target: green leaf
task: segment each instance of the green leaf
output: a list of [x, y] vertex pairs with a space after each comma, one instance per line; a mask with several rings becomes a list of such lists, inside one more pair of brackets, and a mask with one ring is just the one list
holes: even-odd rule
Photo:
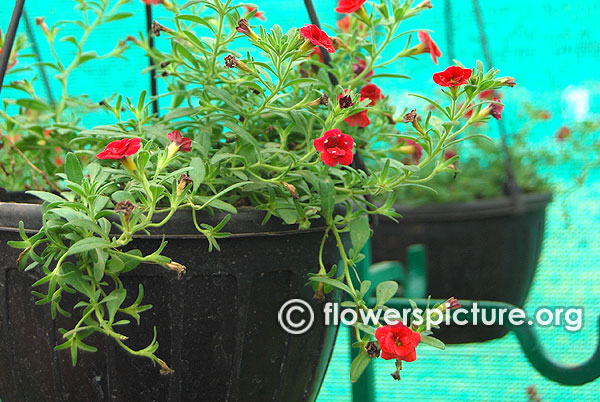
[[319, 282], [323, 282], [321, 283], [327, 284], [335, 288], [343, 290], [348, 293], [348, 294], [353, 295], [353, 293], [349, 287], [347, 285], [340, 281], [332, 278], [321, 276], [314, 276], [309, 278], [310, 281]]
[[375, 337], [376, 330], [372, 326], [364, 324], [361, 322], [357, 322], [352, 325], [352, 326], [359, 329], [360, 331], [364, 332], [364, 333], [372, 336]]
[[27, 194], [30, 194], [44, 201], [46, 201], [50, 203], [62, 202], [66, 202], [67, 200], [59, 196], [52, 193], [41, 191], [27, 191]]
[[352, 362], [350, 370], [350, 378], [353, 383], [357, 381], [368, 366], [371, 360], [365, 350], [361, 348], [359, 353], [356, 357]]
[[98, 282], [100, 282], [104, 275], [106, 265], [106, 261], [108, 256], [106, 252], [101, 249], [95, 249], [97, 256], [97, 260], [93, 266], [93, 273], [94, 279]]
[[362, 215], [357, 219], [351, 221], [349, 225], [350, 231], [350, 235], [353, 248], [358, 252], [363, 249], [371, 235], [371, 230], [369, 224], [368, 215]]
[[386, 281], [378, 284], [376, 288], [376, 293], [377, 303], [376, 308], [382, 306], [393, 297], [394, 297], [398, 289], [398, 284], [394, 281]]
[[321, 200], [321, 210], [323, 215], [327, 222], [330, 222], [332, 218], [335, 202], [335, 188], [333, 183], [330, 179], [326, 179], [321, 181], [319, 185], [319, 192]]
[[65, 164], [65, 173], [67, 174], [67, 178], [74, 183], [80, 184], [83, 180], [83, 170], [81, 169], [81, 165], [79, 161], [73, 152], [69, 152], [66, 159]]
[[94, 237], [85, 238], [80, 240], [70, 247], [66, 254], [66, 255], [70, 255], [85, 252], [94, 249], [99, 248], [103, 249], [104, 248], [109, 248], [113, 245], [102, 238]]
[[370, 288], [371, 284], [371, 281], [367, 280], [363, 280], [360, 287], [360, 293], [363, 298]]
[[191, 170], [189, 171], [189, 175], [193, 182], [193, 191], [195, 192], [203, 182], [206, 174], [206, 170], [204, 162], [201, 158], [196, 157], [191, 159], [190, 164]]
[[108, 296], [107, 296], [101, 301], [106, 303], [109, 315], [109, 322], [113, 322], [116, 313], [121, 306], [125, 299], [127, 293], [125, 288], [123, 288], [113, 290]]
[[421, 342], [422, 342], [431, 346], [439, 349], [444, 350], [446, 347], [444, 343], [438, 339], [428, 335], [423, 335], [422, 333], [421, 338]]

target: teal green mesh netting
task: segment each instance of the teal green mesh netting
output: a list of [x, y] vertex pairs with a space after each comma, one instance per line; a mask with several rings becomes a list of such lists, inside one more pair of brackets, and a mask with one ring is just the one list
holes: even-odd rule
[[[516, 77], [519, 86], [504, 91], [505, 111], [503, 117], [509, 133], [519, 128], [524, 120], [517, 107], [525, 100], [551, 112], [552, 119], [536, 127], [530, 138], [540, 144], [550, 139], [562, 124], [595, 117], [599, 103], [597, 74], [600, 55], [600, 3], [563, 0], [531, 0], [480, 1], [491, 54], [502, 74]], [[527, 401], [526, 388], [534, 385], [543, 401], [592, 401], [600, 399], [600, 380], [581, 387], [561, 386], [546, 380], [533, 369], [524, 357], [514, 335], [510, 334], [504, 338], [486, 343], [448, 347], [443, 353], [425, 346], [419, 348], [417, 361], [406, 365], [400, 383], [389, 377], [393, 363], [380, 360], [375, 362], [377, 378], [376, 401]], [[541, 306], [585, 306], [584, 329], [571, 334], [560, 328], [536, 328], [548, 354], [559, 361], [576, 364], [591, 356], [597, 341], [596, 319], [600, 311], [600, 188], [597, 175], [592, 175], [584, 187], [567, 196], [559, 195], [549, 209], [544, 248], [536, 278], [526, 306], [531, 313]], [[74, 93], [87, 93], [97, 101], [116, 92], [135, 98], [142, 89], [149, 89], [148, 76], [140, 73], [148, 64], [140, 51], [129, 51], [128, 60], [89, 64], [72, 80]], [[403, 107], [414, 106], [406, 95], [411, 92], [432, 93], [436, 90], [430, 76], [451, 62], [445, 53], [437, 67], [427, 57], [400, 62], [394, 67], [414, 77], [409, 81], [382, 80], [378, 83]], [[452, 2], [452, 16], [454, 57], [469, 67], [483, 57], [471, 0], [447, 0]], [[350, 401], [348, 330], [342, 328], [328, 374], [318, 402]], [[99, 29], [88, 44], [88, 50], [109, 51], [117, 40], [145, 29], [144, 7], [140, 1], [135, 1], [127, 8], [138, 13], [134, 18]], [[266, 26], [277, 23], [285, 29], [309, 22], [303, 1], [289, 0], [262, 2], [255, 0], [266, 13]], [[444, 0], [431, 0], [435, 7], [407, 24], [406, 28], [430, 28], [434, 30], [433, 37], [443, 50], [447, 48]], [[42, 15], [52, 22], [73, 17], [72, 1], [27, 0], [26, 8], [31, 19]], [[335, 24], [334, 0], [315, 1], [322, 24]], [[570, 161], [565, 167], [551, 171], [554, 182], [560, 183], [577, 173], [577, 161]], [[1, 0], [0, 26], [6, 30], [13, 4], [11, 0]], [[90, 119], [89, 124], [112, 122], [100, 114]], [[37, 35], [43, 57], [49, 57], [42, 36]], [[167, 41], [158, 37], [157, 46], [164, 47]], [[62, 51], [69, 52], [68, 45], [63, 45]], [[6, 80], [18, 79], [10, 74]]]

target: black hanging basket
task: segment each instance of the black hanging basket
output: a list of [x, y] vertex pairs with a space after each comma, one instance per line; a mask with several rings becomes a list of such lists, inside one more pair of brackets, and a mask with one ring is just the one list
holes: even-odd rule
[[[191, 210], [178, 212], [156, 235], [137, 237], [131, 245], [146, 254], [156, 250], [164, 233], [169, 243], [163, 252], [189, 268], [182, 280], [158, 266], [142, 266], [122, 276], [131, 303], [137, 295], [139, 282], [145, 287], [144, 304], [152, 304], [154, 308], [142, 314], [140, 327], [133, 323], [122, 330], [130, 347], [138, 349], [146, 346], [152, 338], [154, 325], [158, 330], [159, 356], [176, 371], [172, 376], [164, 376], [147, 360], [129, 355], [110, 339], [100, 336], [92, 337], [92, 343], [100, 350], [95, 353], [80, 353], [77, 367], [72, 367], [69, 351], [53, 351], [54, 346], [62, 342], [58, 328], [73, 328], [77, 321], [60, 316], [56, 323], [51, 319], [49, 306], [34, 306], [35, 299], [31, 294], [31, 284], [40, 277], [32, 271], [26, 273], [18, 272], [15, 264], [19, 251], [5, 245], [8, 240], [18, 240], [18, 223], [23, 220], [27, 229], [37, 229], [41, 221], [40, 205], [0, 202], [0, 400], [24, 402], [88, 401], [99, 402], [125, 401], [146, 402], [248, 401], [253, 402], [278, 401], [315, 401], [329, 362], [337, 333], [337, 326], [325, 326], [321, 305], [312, 300], [312, 287], [305, 286], [308, 273], [314, 272], [324, 228], [315, 222], [313, 230], [300, 231], [273, 220], [263, 227], [260, 223], [265, 212], [243, 208], [231, 220], [227, 228], [235, 235], [220, 241], [221, 251], [209, 253], [207, 240], [199, 235], [190, 221]], [[290, 335], [281, 328], [278, 321], [278, 310], [283, 303], [296, 297], [310, 302], [315, 313], [313, 328], [301, 335]], [[334, 239], [329, 239], [325, 246], [324, 263], [330, 266], [340, 259]], [[219, 216], [205, 216], [204, 221], [213, 224], [218, 223]], [[62, 303], [66, 307], [75, 305], [75, 301], [65, 296]], [[329, 298], [340, 296], [332, 292]]]
[[[509, 198], [452, 204], [434, 205], [415, 208], [397, 206], [397, 210], [402, 216], [398, 224], [388, 219], [381, 219], [372, 239], [373, 262], [394, 260], [404, 261], [407, 247], [412, 244], [424, 244], [427, 252], [427, 295], [442, 299], [453, 296], [459, 299], [501, 301], [522, 306], [526, 299], [533, 280], [542, 246], [546, 207], [551, 200], [551, 193], [521, 195], [522, 209], [516, 213]], [[467, 343], [484, 341], [504, 336], [508, 331], [501, 327], [469, 326], [442, 327], [436, 334], [446, 343]]]

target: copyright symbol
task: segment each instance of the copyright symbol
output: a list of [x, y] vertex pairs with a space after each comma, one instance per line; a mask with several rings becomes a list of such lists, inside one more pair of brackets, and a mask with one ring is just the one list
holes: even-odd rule
[[[280, 308], [278, 314], [278, 322], [283, 329], [290, 334], [299, 335], [308, 331], [311, 327], [314, 321], [314, 313], [312, 307], [305, 301], [301, 299], [291, 299], [283, 304]], [[308, 313], [310, 319], [301, 318], [304, 316], [305, 318]]]

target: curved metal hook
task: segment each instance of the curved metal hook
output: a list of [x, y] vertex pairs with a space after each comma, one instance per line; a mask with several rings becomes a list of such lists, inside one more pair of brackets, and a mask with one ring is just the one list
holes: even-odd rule
[[[584, 363], [576, 366], [560, 364], [547, 355], [532, 327], [527, 325], [516, 326], [511, 324], [507, 320], [503, 320], [503, 325], [514, 332], [526, 357], [535, 369], [542, 375], [551, 380], [564, 385], [583, 385], [593, 381], [600, 377], [600, 316], [599, 319], [599, 333], [594, 354]], [[484, 311], [496, 310], [497, 314], [509, 315], [512, 310], [521, 308], [508, 303], [491, 301], [481, 301], [459, 300], [464, 309], [469, 311], [469, 314], [459, 314], [459, 319], [472, 320], [471, 307], [476, 302], [479, 310], [477, 317], [479, 321]], [[392, 308], [400, 310], [404, 308], [411, 308], [408, 299], [391, 299], [387, 305]], [[424, 309], [427, 304], [427, 299], [414, 299], [420, 308]], [[444, 300], [437, 300], [432, 299], [429, 304], [444, 303]], [[486, 313], [486, 317], [491, 317], [490, 313]]]

